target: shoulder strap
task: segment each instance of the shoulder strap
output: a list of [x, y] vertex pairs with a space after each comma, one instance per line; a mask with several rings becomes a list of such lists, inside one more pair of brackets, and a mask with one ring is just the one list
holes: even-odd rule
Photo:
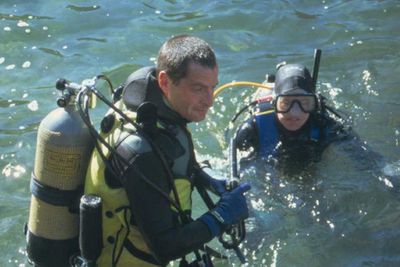
[[275, 148], [278, 142], [279, 138], [278, 132], [276, 126], [276, 121], [275, 112], [271, 109], [259, 112], [255, 114], [255, 119], [256, 125], [259, 141], [259, 150], [258, 152], [260, 157], [265, 157], [274, 153]]
[[323, 136], [321, 134], [322, 130], [323, 131], [322, 127], [324, 126], [321, 127], [317, 125], [316, 126], [314, 122], [311, 127], [310, 138], [313, 141], [319, 141], [321, 140]]

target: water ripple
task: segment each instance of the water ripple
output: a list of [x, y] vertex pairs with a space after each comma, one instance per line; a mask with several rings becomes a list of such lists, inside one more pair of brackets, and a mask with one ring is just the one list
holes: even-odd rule
[[1, 99], [0, 97], [0, 108], [7, 108], [11, 106], [16, 106], [27, 105], [32, 101], [26, 100], [9, 100]]
[[80, 6], [72, 5], [68, 5], [66, 8], [70, 9], [74, 11], [83, 12], [88, 12], [93, 11], [101, 8], [99, 7], [101, 6], [96, 5], [90, 6]]
[[21, 126], [17, 129], [0, 129], [0, 134], [8, 135], [13, 136], [18, 136], [22, 135], [26, 133], [36, 132], [40, 123], [41, 122], [34, 122], [25, 126]]
[[55, 19], [53, 17], [45, 16], [31, 15], [33, 14], [18, 15], [10, 14], [0, 13], [0, 20], [21, 21], [19, 20], [51, 20]]
[[173, 13], [165, 14], [159, 18], [162, 20], [168, 22], [180, 22], [187, 21], [198, 18], [206, 17], [206, 15], [199, 12], [183, 12], [179, 13]]
[[79, 41], [92, 41], [106, 43], [107, 41], [107, 39], [106, 38], [102, 38], [86, 37], [82, 37], [77, 39]]
[[302, 12], [301, 11], [295, 10], [295, 15], [301, 19], [314, 19], [318, 17], [319, 16], [321, 15], [315, 15]]
[[49, 54], [60, 57], [64, 57], [64, 55], [60, 52], [56, 50], [48, 48], [37, 48], [40, 50], [48, 54]]

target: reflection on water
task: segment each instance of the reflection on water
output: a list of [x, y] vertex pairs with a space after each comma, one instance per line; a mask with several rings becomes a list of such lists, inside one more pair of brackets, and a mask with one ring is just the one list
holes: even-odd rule
[[[305, 171], [288, 177], [271, 168], [261, 175], [242, 173], [243, 177], [252, 181], [253, 187], [250, 197], [252, 217], [249, 221], [248, 239], [244, 247], [251, 266], [396, 266], [400, 265], [399, 250], [399, 168], [400, 97], [398, 93], [399, 53], [398, 22], [400, 7], [399, 1], [256, 1], [121, 1], [91, 0], [84, 3], [73, 1], [25, 1], [3, 0], [0, 4], [0, 180], [0, 249], [2, 253], [0, 266], [28, 266], [25, 255], [25, 241], [22, 231], [28, 215], [30, 174], [33, 168], [37, 128], [42, 118], [55, 107], [56, 92], [54, 88], [55, 81], [62, 76], [76, 82], [98, 74], [107, 74], [115, 86], [124, 81], [128, 74], [139, 67], [153, 64], [160, 45], [169, 37], [181, 33], [196, 34], [210, 42], [218, 55], [221, 84], [235, 80], [263, 81], [266, 73], [272, 73], [276, 64], [282, 61], [312, 65], [312, 50], [320, 47], [323, 52], [318, 87], [332, 105], [351, 115], [354, 122], [354, 127], [366, 145], [352, 157], [347, 146], [331, 146], [324, 154], [322, 160]], [[227, 90], [218, 98], [206, 121], [192, 125], [196, 148], [200, 158], [210, 159], [215, 169], [228, 176], [227, 148], [224, 129], [234, 114], [247, 103], [254, 88]], [[378, 152], [383, 157], [373, 164], [368, 157], [359, 159], [365, 150]], [[216, 266], [239, 266], [234, 254], [229, 261], [218, 261]], [[95, 115], [100, 118], [104, 112], [100, 109]]]
[[[264, 162], [248, 167], [241, 178], [251, 180], [254, 190], [249, 194], [252, 211], [247, 238], [244, 248], [249, 254], [250, 266], [263, 262], [267, 266], [273, 266], [277, 263], [281, 266], [353, 266], [395, 266], [398, 262], [400, 239], [400, 231], [398, 227], [398, 218], [400, 211], [398, 206], [400, 187], [394, 188], [381, 180], [388, 172], [383, 173], [379, 167], [382, 159], [379, 155], [366, 149], [362, 151], [365, 155], [360, 155], [360, 149], [348, 149], [353, 145], [348, 143], [342, 144], [332, 144], [324, 154], [321, 163], [306, 166], [305, 170], [299, 169], [298, 174], [288, 176], [269, 166]], [[336, 259], [333, 265], [332, 256]]]
[[19, 178], [26, 173], [26, 169], [21, 165], [18, 165], [14, 166], [9, 163], [9, 164], [4, 167], [2, 171], [2, 175], [3, 175], [8, 178]]

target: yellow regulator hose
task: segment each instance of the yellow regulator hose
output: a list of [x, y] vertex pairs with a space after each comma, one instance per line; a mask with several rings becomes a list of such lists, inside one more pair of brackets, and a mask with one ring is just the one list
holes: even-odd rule
[[245, 81], [236, 81], [238, 82], [233, 82], [227, 83], [221, 86], [214, 91], [214, 98], [216, 98], [221, 92], [227, 88], [231, 87], [240, 86], [252, 86], [267, 89], [272, 90], [273, 88], [273, 86], [265, 84], [253, 82]]

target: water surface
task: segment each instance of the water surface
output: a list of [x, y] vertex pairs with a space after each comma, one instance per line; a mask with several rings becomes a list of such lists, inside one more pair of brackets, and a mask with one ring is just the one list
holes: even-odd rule
[[[160, 45], [172, 35], [187, 33], [202, 37], [214, 47], [219, 61], [221, 84], [235, 80], [262, 81], [267, 73], [273, 73], [276, 64], [282, 61], [302, 63], [311, 67], [313, 50], [320, 47], [323, 52], [318, 87], [334, 106], [345, 110], [353, 116], [354, 128], [366, 144], [366, 150], [375, 151], [384, 157], [383, 165], [376, 168], [367, 164], [362, 166], [342, 147], [331, 147], [324, 155], [322, 162], [314, 167], [311, 174], [314, 179], [311, 186], [285, 180], [272, 170], [267, 176], [247, 178], [254, 180], [253, 207], [256, 215], [250, 220], [255, 225], [249, 234], [248, 255], [250, 266], [396, 266], [400, 264], [399, 197], [387, 181], [399, 175], [400, 94], [398, 95], [400, 46], [399, 28], [400, 4], [396, 0], [380, 1], [322, 1], [300, 0], [272, 1], [182, 1], [178, 0], [158, 1], [32, 1], [4, 0], [0, 3], [0, 180], [0, 266], [27, 266], [23, 228], [27, 219], [30, 199], [29, 186], [30, 175], [33, 169], [37, 127], [44, 116], [55, 107], [56, 91], [53, 84], [61, 76], [76, 82], [98, 74], [107, 74], [117, 86], [129, 73], [140, 67], [153, 64]], [[251, 88], [234, 88], [221, 94], [206, 121], [191, 126], [199, 158], [210, 158], [217, 171], [227, 175], [227, 144], [224, 138], [224, 127], [252, 92]], [[218, 266], [238, 266], [238, 261], [233, 257], [228, 261], [217, 262]], [[269, 181], [282, 178], [280, 186], [275, 186]], [[94, 114], [99, 119], [105, 110], [98, 110]], [[251, 234], [261, 238], [251, 240]]]

